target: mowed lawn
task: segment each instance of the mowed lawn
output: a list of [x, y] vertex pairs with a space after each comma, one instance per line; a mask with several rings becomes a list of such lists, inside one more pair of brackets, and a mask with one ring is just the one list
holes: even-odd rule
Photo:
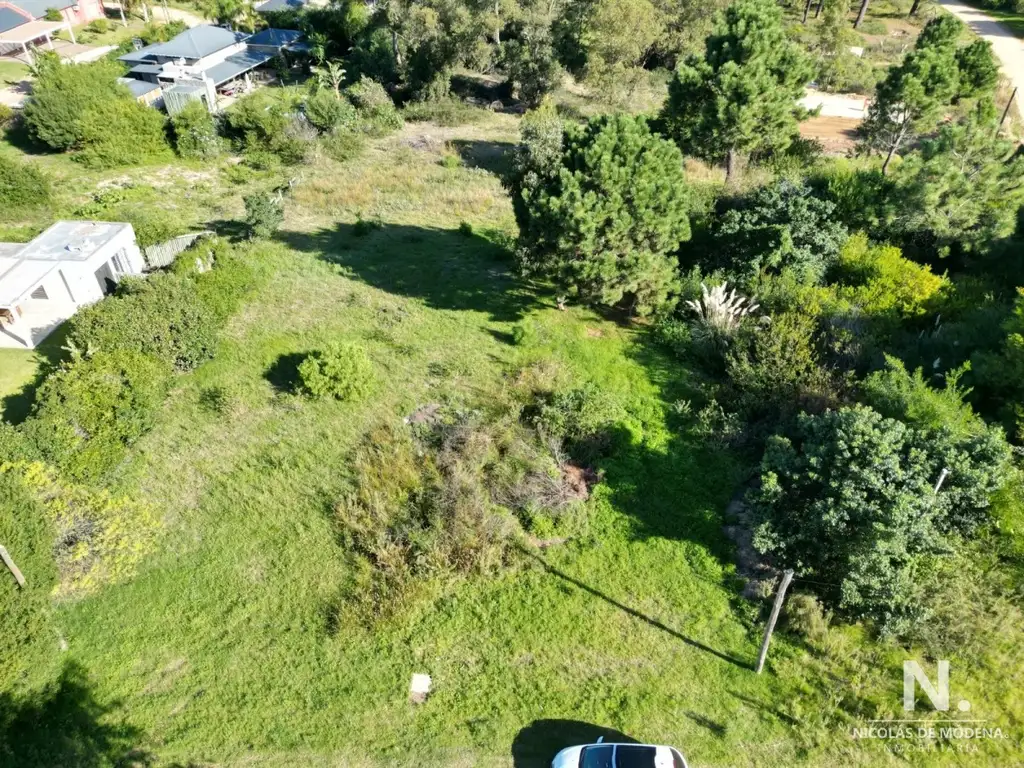
[[[20, 766], [101, 765], [110, 745], [134, 746], [138, 764], [261, 766], [547, 766], [557, 747], [614, 733], [679, 746], [696, 766], [896, 765], [896, 756], [850, 739], [847, 725], [858, 718], [895, 716], [900, 685], [898, 651], [878, 663], [888, 688], [863, 675], [854, 682], [822, 675], [820, 660], [798, 641], [779, 634], [765, 675], [751, 672], [764, 624], [755, 607], [741, 599], [721, 514], [743, 479], [736, 461], [687, 435], [673, 405], [690, 396], [688, 371], [650, 346], [641, 326], [625, 326], [580, 309], [559, 312], [547, 294], [515, 277], [508, 244], [513, 226], [509, 202], [492, 169], [515, 134], [504, 116], [449, 138], [450, 131], [413, 126], [348, 166], [325, 164], [298, 186], [277, 244], [265, 255], [274, 272], [270, 282], [231, 323], [217, 357], [177, 384], [158, 422], [114, 481], [113, 491], [149, 499], [166, 520], [161, 546], [135, 579], [60, 608], [70, 683], [15, 750]], [[332, 521], [332, 505], [351, 482], [351, 448], [376, 424], [399, 423], [419, 406], [433, 402], [473, 408], [500, 394], [519, 366], [540, 361], [556, 365], [577, 382], [594, 381], [626, 406], [627, 448], [597, 468], [604, 476], [588, 503], [588, 534], [545, 551], [525, 551], [503, 575], [426, 584], [421, 600], [394, 618], [368, 627], [346, 609], [344, 594], [352, 576]], [[290, 393], [296, 357], [333, 339], [355, 340], [367, 348], [379, 380], [372, 396], [361, 404], [310, 401]], [[435, 689], [423, 706], [407, 703], [409, 679], [414, 671], [431, 674]], [[202, 408], [203, 393], [213, 386], [233, 393], [236, 405], [227, 413]], [[448, 152], [468, 158], [459, 169], [440, 165]]]

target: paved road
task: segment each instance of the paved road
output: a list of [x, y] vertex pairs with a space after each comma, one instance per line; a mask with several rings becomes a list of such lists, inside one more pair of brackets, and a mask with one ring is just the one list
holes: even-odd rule
[[1020, 99], [1024, 97], [1024, 41], [1018, 38], [1008, 29], [983, 12], [955, 0], [939, 0], [940, 5], [965, 23], [982, 38], [991, 42], [994, 53], [1001, 63], [1003, 72], [1015, 87], [1019, 88], [1017, 105], [1020, 112], [1024, 114]]

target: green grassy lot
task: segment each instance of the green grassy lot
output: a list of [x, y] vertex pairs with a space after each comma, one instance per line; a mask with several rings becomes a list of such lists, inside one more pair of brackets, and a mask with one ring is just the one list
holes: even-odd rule
[[[509, 200], [497, 177], [518, 126], [511, 115], [490, 115], [468, 128], [412, 125], [343, 167], [325, 159], [304, 168], [276, 243], [263, 255], [274, 276], [227, 328], [217, 357], [177, 383], [158, 421], [111, 483], [112, 489], [156, 504], [166, 524], [161, 546], [135, 579], [58, 608], [68, 672], [58, 692], [15, 713], [25, 725], [11, 744], [12, 765], [25, 766], [147, 764], [162, 766], [547, 766], [556, 747], [593, 739], [604, 728], [681, 747], [695, 766], [866, 766], [907, 764], [878, 744], [854, 742], [848, 730], [873, 718], [900, 717], [903, 650], [870, 642], [853, 629], [836, 628], [820, 648], [780, 631], [765, 675], [751, 672], [764, 624], [756, 606], [740, 597], [722, 510], [743, 480], [738, 458], [709, 447], [684, 431], [672, 405], [691, 396], [690, 373], [649, 344], [643, 325], [628, 325], [576, 308], [560, 312], [545, 290], [515, 277], [508, 243], [514, 227]], [[394, 618], [369, 628], [347, 611], [342, 596], [352, 575], [331, 520], [331, 506], [352, 483], [347, 457], [374, 424], [394, 424], [426, 402], [474, 407], [500, 395], [519, 366], [539, 361], [556, 365], [575, 381], [594, 381], [626, 406], [624, 449], [598, 467], [603, 478], [588, 501], [586, 535], [543, 551], [525, 550], [502, 576], [428, 582], [421, 600]], [[313, 401], [290, 393], [295, 356], [335, 339], [355, 340], [367, 348], [379, 380], [375, 394], [362, 404]], [[1022, 719], [1012, 635], [997, 642], [995, 628], [989, 659], [960, 684], [982, 717], [1013, 726]], [[212, 169], [200, 200], [224, 192], [209, 220], [232, 216], [239, 195]], [[240, 393], [241, 406], [227, 416], [202, 409], [201, 394], [214, 385]], [[407, 703], [408, 678], [416, 671], [432, 675], [435, 693], [420, 707]], [[987, 765], [1010, 764], [1017, 741], [982, 744]], [[918, 764], [959, 765], [960, 755], [937, 752], [908, 758]], [[101, 180], [69, 173], [69, 199]], [[360, 237], [353, 226], [359, 217], [381, 225]], [[440, 158], [455, 153], [463, 165], [445, 168]], [[190, 199], [182, 209], [198, 218], [202, 208]], [[517, 324], [531, 329], [518, 344]]]
[[33, 379], [39, 363], [35, 352], [10, 349], [0, 349], [0, 399], [15, 395], [21, 391], [25, 385]]
[[29, 77], [29, 69], [28, 65], [20, 61], [8, 58], [0, 60], [0, 86], [6, 86], [7, 82], [16, 83], [21, 82]]

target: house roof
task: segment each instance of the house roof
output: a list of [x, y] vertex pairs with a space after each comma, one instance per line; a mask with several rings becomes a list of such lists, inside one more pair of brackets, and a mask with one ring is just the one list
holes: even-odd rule
[[32, 19], [12, 8], [6, 7], [0, 7], [0, 33], [5, 32], [26, 23]]
[[249, 36], [245, 33], [232, 31], [211, 25], [199, 25], [183, 32], [166, 42], [154, 44], [133, 52], [120, 56], [120, 60], [131, 63], [144, 63], [158, 57], [172, 59], [182, 58], [187, 59], [200, 59], [243, 41]]
[[131, 229], [131, 225], [126, 223], [86, 221], [58, 221], [27, 244], [0, 244], [0, 307], [10, 307], [22, 300], [27, 293], [34, 289], [43, 278], [62, 263], [86, 261], [102, 246], [126, 229]]
[[288, 10], [298, 10], [304, 8], [309, 0], [267, 0], [261, 4], [254, 7], [256, 12], [261, 13], [287, 11]]
[[24, 11], [35, 19], [43, 17], [49, 9], [54, 8], [58, 10], [63, 10], [74, 5], [75, 2], [67, 0], [6, 0], [12, 5]]
[[127, 87], [133, 96], [137, 98], [145, 95], [155, 90], [158, 90], [162, 87], [157, 83], [139, 80], [132, 78], [119, 78], [118, 82], [122, 83]]
[[28, 43], [64, 28], [66, 26], [65, 22], [50, 22], [42, 20], [29, 21], [0, 33], [0, 43], [17, 44]]
[[273, 53], [249, 50], [245, 52], [227, 57], [224, 61], [206, 70], [204, 74], [213, 81], [214, 85], [218, 86], [235, 78], [244, 73], [249, 71], [273, 58]]
[[281, 48], [295, 42], [303, 37], [303, 33], [296, 30], [291, 30], [271, 28], [267, 28], [257, 33], [246, 40], [248, 46]]

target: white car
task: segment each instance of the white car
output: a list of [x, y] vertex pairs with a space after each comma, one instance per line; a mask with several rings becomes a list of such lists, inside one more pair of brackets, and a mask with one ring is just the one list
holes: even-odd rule
[[594, 744], [569, 747], [558, 753], [553, 760], [552, 768], [688, 768], [687, 761], [674, 747], [631, 743], [604, 743], [600, 740]]

